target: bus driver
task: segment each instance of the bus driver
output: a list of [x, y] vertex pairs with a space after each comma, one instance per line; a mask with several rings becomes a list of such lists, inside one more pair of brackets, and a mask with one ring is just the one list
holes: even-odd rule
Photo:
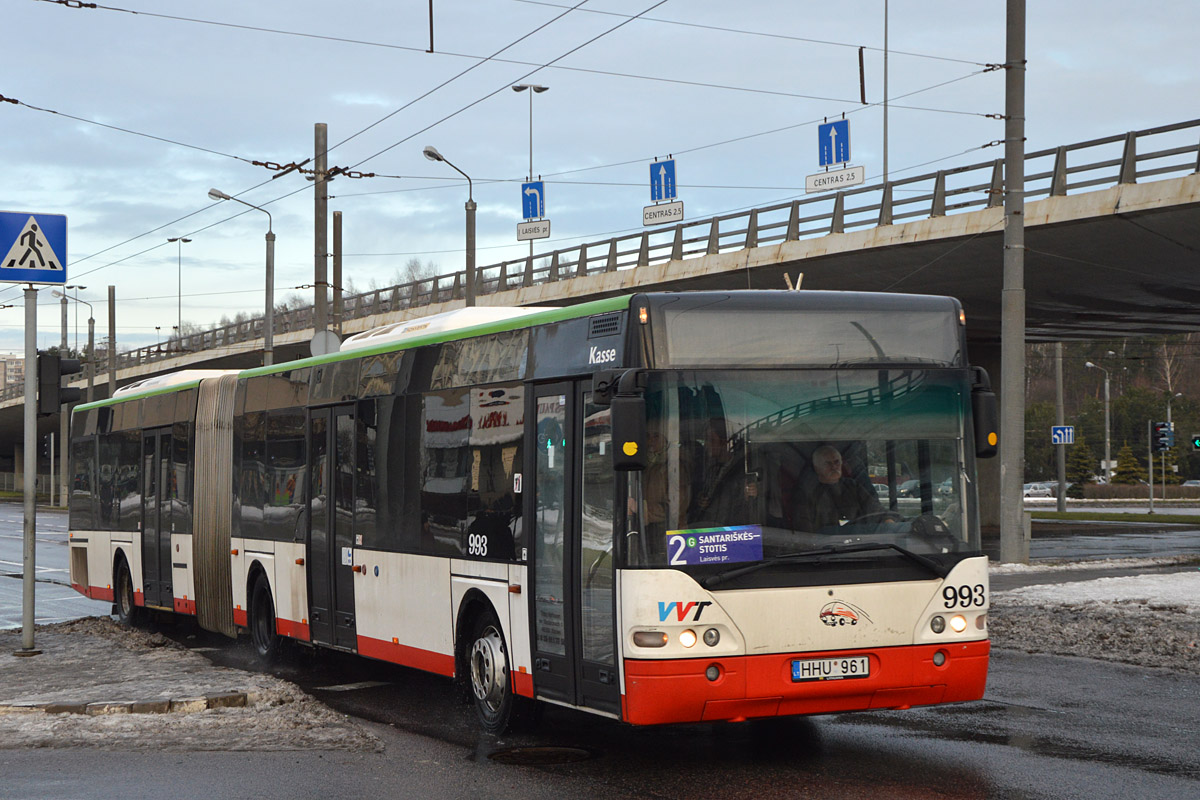
[[843, 456], [836, 447], [827, 444], [817, 448], [814, 452], [811, 463], [813, 473], [806, 482], [807, 489], [793, 517], [796, 530], [815, 532], [873, 515], [883, 516], [888, 513], [883, 507], [871, 487], [843, 474]]

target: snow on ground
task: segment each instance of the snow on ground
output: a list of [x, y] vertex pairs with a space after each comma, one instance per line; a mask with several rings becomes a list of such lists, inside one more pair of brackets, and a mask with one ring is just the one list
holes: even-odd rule
[[1048, 605], [1052, 604], [1075, 605], [1086, 603], [1112, 605], [1135, 603], [1177, 608], [1200, 614], [1200, 567], [1192, 572], [1104, 578], [1056, 584], [1048, 584], [1018, 588], [1002, 593], [1006, 603], [1026, 605]]
[[[1042, 584], [993, 593], [988, 625], [993, 647], [1091, 658], [1200, 674], [1200, 568], [1183, 566], [1178, 572]], [[1067, 575], [1072, 569], [1104, 567], [1124, 568], [1159, 565], [1165, 559], [1116, 559], [1105, 562], [1083, 562], [1055, 567], [1022, 567], [1008, 564], [991, 570], [995, 574], [1061, 568]]]

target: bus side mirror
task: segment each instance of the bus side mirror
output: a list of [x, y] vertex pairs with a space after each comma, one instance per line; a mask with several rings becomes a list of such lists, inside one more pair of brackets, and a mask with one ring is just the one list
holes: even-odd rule
[[611, 433], [613, 445], [613, 469], [617, 471], [643, 471], [647, 465], [647, 424], [645, 399], [641, 394], [624, 396], [620, 395], [614, 396], [611, 403]]
[[999, 413], [996, 395], [991, 391], [990, 380], [985, 369], [974, 366], [975, 378], [971, 393], [972, 410], [976, 455], [980, 458], [994, 457], [998, 451], [998, 441]]

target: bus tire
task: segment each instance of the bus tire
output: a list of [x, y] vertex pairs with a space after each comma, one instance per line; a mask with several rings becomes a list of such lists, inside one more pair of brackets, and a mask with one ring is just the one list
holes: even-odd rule
[[136, 605], [131, 573], [126, 560], [123, 555], [117, 559], [114, 584], [114, 611], [120, 624], [126, 627], [131, 627], [140, 623], [143, 617], [142, 610]]
[[259, 574], [255, 581], [251, 592], [250, 613], [250, 634], [258, 657], [265, 663], [273, 663], [278, 657], [282, 647], [281, 637], [277, 633], [275, 612], [268, 581], [265, 575]]
[[514, 708], [517, 704], [512, 690], [509, 654], [497, 616], [490, 609], [476, 616], [467, 641], [466, 664], [471, 695], [481, 726], [490, 733], [500, 734], [507, 730], [513, 721]]

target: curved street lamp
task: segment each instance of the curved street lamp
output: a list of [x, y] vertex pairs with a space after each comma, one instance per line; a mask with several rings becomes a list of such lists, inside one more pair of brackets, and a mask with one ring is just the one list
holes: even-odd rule
[[473, 198], [473, 184], [471, 179], [468, 175], [447, 159], [433, 146], [426, 146], [423, 150], [423, 154], [428, 160], [445, 163], [468, 180], [469, 192], [469, 198], [465, 205], [466, 217], [465, 294], [465, 306], [470, 307], [475, 306], [475, 252], [476, 248], [475, 225], [476, 204]]
[[1109, 370], [1090, 361], [1085, 363], [1085, 367], [1097, 369], [1101, 370], [1104, 374], [1105, 434], [1105, 470], [1106, 484], [1111, 484], [1112, 471], [1111, 466], [1110, 439], [1110, 379]]
[[[263, 212], [268, 216], [268, 231], [266, 235], [266, 291], [264, 325], [264, 347], [263, 366], [269, 366], [273, 364], [273, 299], [275, 234], [273, 232], [273, 221], [269, 211], [223, 192], [215, 188], [211, 188], [208, 193], [209, 198], [215, 201], [231, 200]], [[180, 327], [180, 336], [182, 332]]]

